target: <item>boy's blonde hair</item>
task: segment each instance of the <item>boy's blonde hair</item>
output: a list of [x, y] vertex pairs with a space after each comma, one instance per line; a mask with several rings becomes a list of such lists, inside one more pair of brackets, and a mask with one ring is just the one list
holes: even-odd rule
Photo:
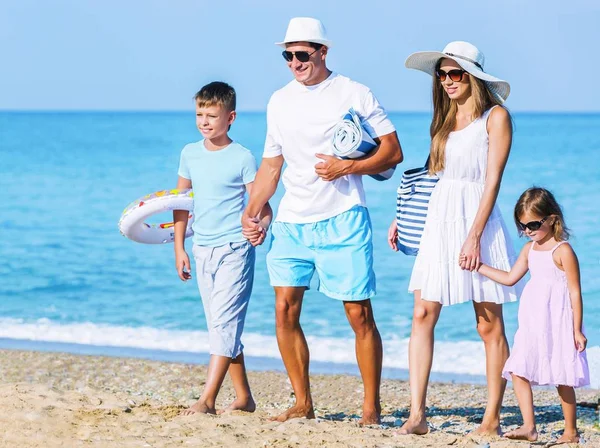
[[554, 238], [558, 241], [565, 241], [569, 239], [570, 235], [569, 229], [566, 226], [561, 206], [558, 203], [553, 195], [549, 190], [539, 187], [532, 187], [523, 192], [518, 200], [514, 210], [514, 219], [520, 234], [523, 234], [520, 224], [520, 218], [526, 211], [539, 216], [542, 218], [550, 216], [554, 216], [554, 220], [551, 225]]
[[235, 111], [236, 107], [236, 93], [233, 87], [224, 82], [215, 81], [204, 86], [201, 90], [197, 92], [194, 98], [198, 106], [201, 107], [220, 106], [227, 110], [228, 112]]

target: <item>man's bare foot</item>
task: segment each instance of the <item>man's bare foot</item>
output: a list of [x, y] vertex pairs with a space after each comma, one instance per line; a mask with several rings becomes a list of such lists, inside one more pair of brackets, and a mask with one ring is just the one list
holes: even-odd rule
[[580, 437], [578, 433], [576, 432], [574, 433], [565, 431], [560, 438], [548, 445], [549, 446], [572, 443], [579, 443], [580, 441]]
[[374, 410], [370, 411], [363, 411], [363, 415], [362, 417], [358, 422], [359, 426], [379, 425], [381, 423], [380, 414], [378, 411]]
[[422, 435], [427, 434], [428, 430], [427, 422], [425, 418], [419, 419], [414, 420], [409, 417], [402, 426], [397, 432], [397, 434], [404, 435], [411, 435], [409, 434]]
[[503, 436], [510, 439], [519, 440], [526, 440], [531, 442], [535, 442], [538, 438], [538, 434], [535, 428], [528, 428], [521, 426], [512, 431], [507, 433]]
[[209, 407], [204, 401], [198, 400], [195, 404], [187, 409], [181, 411], [180, 415], [187, 416], [192, 415], [197, 413], [208, 414], [216, 414], [215, 407]]
[[490, 423], [486, 423], [482, 422], [480, 426], [471, 433], [475, 435], [486, 436], [498, 436], [502, 435], [501, 428], [499, 422]]
[[285, 422], [286, 421], [293, 418], [302, 418], [313, 419], [315, 418], [314, 411], [312, 405], [296, 405], [283, 413], [275, 417], [270, 418], [271, 421]]
[[256, 407], [255, 401], [254, 401], [252, 395], [247, 398], [242, 399], [236, 398], [227, 408], [217, 411], [218, 415], [238, 410], [247, 412], [251, 413], [255, 411]]
[[363, 414], [361, 418], [358, 423], [360, 427], [361, 426], [377, 425], [381, 424], [381, 407], [379, 403], [376, 403], [374, 408], [370, 406], [367, 407], [363, 404]]

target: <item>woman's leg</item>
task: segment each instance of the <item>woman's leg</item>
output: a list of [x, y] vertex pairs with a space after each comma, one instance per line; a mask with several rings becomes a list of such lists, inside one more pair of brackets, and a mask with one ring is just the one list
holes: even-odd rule
[[478, 332], [485, 345], [486, 359], [486, 371], [488, 394], [488, 401], [482, 422], [476, 432], [483, 434], [500, 434], [500, 411], [507, 381], [502, 377], [502, 370], [509, 355], [509, 350], [505, 332], [502, 309], [502, 305], [488, 302], [474, 303]]
[[398, 432], [402, 434], [426, 434], [428, 430], [425, 413], [427, 388], [432, 364], [434, 345], [434, 329], [440, 314], [442, 306], [439, 302], [432, 302], [421, 299], [421, 291], [417, 290], [414, 294], [414, 303], [412, 327], [409, 345], [409, 372], [411, 400], [410, 416]]

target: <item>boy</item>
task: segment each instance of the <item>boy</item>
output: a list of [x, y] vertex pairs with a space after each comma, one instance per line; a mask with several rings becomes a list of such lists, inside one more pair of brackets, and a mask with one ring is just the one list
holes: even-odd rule
[[[194, 188], [193, 253], [196, 265], [197, 281], [205, 312], [209, 335], [210, 359], [205, 387], [199, 400], [181, 414], [208, 413], [215, 414], [215, 400], [228, 370], [231, 377], [237, 398], [227, 409], [254, 412], [255, 406], [246, 375], [241, 339], [248, 302], [252, 290], [255, 256], [254, 246], [263, 243], [272, 215], [271, 207], [267, 204], [256, 218], [260, 230], [242, 235], [241, 218], [244, 207], [245, 192], [250, 193], [256, 173], [256, 162], [249, 150], [231, 140], [228, 131], [235, 119], [236, 94], [232, 87], [222, 82], [212, 82], [201, 89], [196, 95], [196, 124], [204, 139], [187, 145], [181, 151], [177, 189]], [[185, 231], [188, 218], [188, 211], [176, 210], [174, 214], [175, 263], [180, 280], [190, 280], [190, 261], [184, 246]]]

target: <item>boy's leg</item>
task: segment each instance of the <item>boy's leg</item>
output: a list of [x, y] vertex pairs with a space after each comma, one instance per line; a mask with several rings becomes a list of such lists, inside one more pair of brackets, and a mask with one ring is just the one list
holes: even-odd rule
[[558, 386], [557, 388], [560, 399], [565, 421], [565, 428], [563, 434], [556, 442], [559, 443], [578, 443], [580, 438], [577, 430], [576, 411], [576, 395], [573, 387], [567, 386]]
[[[206, 249], [210, 251], [210, 261], [207, 268], [202, 272], [197, 272], [201, 295], [205, 293], [204, 289], [207, 282], [202, 282], [200, 277], [210, 277], [211, 290], [209, 300], [203, 300], [209, 333], [209, 342], [211, 355], [205, 387], [200, 399], [184, 414], [190, 414], [196, 412], [215, 413], [215, 402], [224, 378], [232, 363], [242, 352], [241, 336], [247, 307], [252, 288], [254, 268], [254, 249], [248, 242], [239, 242]], [[250, 395], [249, 388], [246, 395]]]
[[533, 400], [533, 396], [530, 382], [526, 379], [511, 373], [513, 383], [513, 387], [523, 419], [523, 424], [516, 429], [505, 434], [505, 437], [512, 439], [523, 440], [527, 440], [532, 442], [537, 440], [538, 436], [536, 428]]
[[252, 396], [246, 372], [244, 357], [243, 353], [242, 353], [232, 361], [229, 367], [229, 372], [235, 391], [236, 399], [225, 409], [217, 413], [221, 413], [236, 410], [240, 410], [248, 412], [254, 412], [256, 408], [256, 405]]

